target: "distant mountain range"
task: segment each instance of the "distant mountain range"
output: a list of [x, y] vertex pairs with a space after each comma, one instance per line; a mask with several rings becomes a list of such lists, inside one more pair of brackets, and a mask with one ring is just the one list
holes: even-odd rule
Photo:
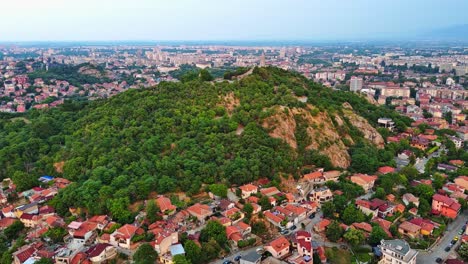
[[418, 40], [426, 40], [449, 41], [468, 41], [468, 24], [464, 24], [462, 25], [457, 25], [441, 28], [434, 30], [426, 32], [418, 36]]

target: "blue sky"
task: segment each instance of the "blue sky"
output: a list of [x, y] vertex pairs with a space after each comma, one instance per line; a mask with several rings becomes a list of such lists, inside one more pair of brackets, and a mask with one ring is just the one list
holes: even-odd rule
[[0, 41], [34, 41], [115, 40], [341, 40], [380, 37], [390, 38], [403, 35], [408, 35], [459, 24], [468, 24], [468, 1], [464, 0], [283, 0], [16, 0], [1, 2]]

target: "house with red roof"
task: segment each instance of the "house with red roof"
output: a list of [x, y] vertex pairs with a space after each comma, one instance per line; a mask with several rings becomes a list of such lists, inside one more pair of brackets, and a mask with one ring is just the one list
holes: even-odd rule
[[204, 222], [206, 218], [212, 215], [214, 213], [213, 212], [210, 206], [203, 204], [197, 203], [191, 206], [186, 209], [189, 213], [191, 215], [197, 218], [200, 222]]
[[275, 226], [280, 227], [282, 227], [281, 223], [285, 218], [285, 216], [281, 214], [277, 213], [273, 213], [269, 211], [265, 211], [267, 212], [264, 212], [264, 215], [267, 220]]
[[223, 216], [232, 220], [234, 224], [242, 220], [244, 217], [245, 216], [243, 212], [237, 208], [235, 207], [230, 209], [229, 209], [223, 212], [222, 213]]
[[42, 218], [41, 216], [27, 213], [23, 213], [19, 219], [24, 225], [26, 227], [35, 227], [41, 222]]
[[164, 196], [161, 196], [156, 199], [156, 203], [159, 207], [162, 213], [166, 214], [171, 214], [175, 213], [177, 207], [172, 204], [170, 199]]
[[457, 217], [460, 211], [461, 207], [461, 205], [456, 201], [452, 198], [439, 194], [434, 194], [432, 198], [432, 213], [437, 215], [441, 214], [440, 215], [454, 219]]
[[87, 250], [85, 251], [85, 255], [86, 253], [88, 259], [93, 263], [104, 263], [116, 257], [118, 253], [116, 248], [113, 246], [107, 243], [99, 243], [92, 246]]
[[289, 253], [290, 242], [283, 236], [280, 237], [274, 240], [267, 245], [265, 246], [265, 250], [271, 253], [273, 257], [280, 259], [288, 255]]
[[360, 186], [364, 189], [366, 193], [371, 190], [374, 186], [375, 181], [377, 180], [377, 176], [372, 176], [365, 174], [355, 174], [350, 177], [350, 180], [354, 183]]
[[79, 222], [73, 221], [75, 222], [71, 222], [68, 226], [68, 231], [73, 240], [76, 244], [80, 244], [83, 245], [88, 242], [90, 242], [91, 238], [93, 235], [97, 235], [96, 228], [97, 230], [97, 223], [92, 222], [88, 221], [83, 222]]
[[258, 191], [258, 187], [252, 184], [248, 184], [244, 185], [239, 187], [239, 188], [241, 191], [241, 196], [244, 200], [245, 199], [253, 194], [257, 193]]
[[358, 223], [353, 223], [351, 226], [356, 229], [364, 231], [364, 232], [368, 233], [372, 232], [372, 226], [368, 223], [364, 222], [360, 222]]
[[385, 232], [389, 238], [391, 238], [393, 237], [390, 231], [389, 232], [390, 227], [392, 224], [393, 223], [389, 221], [381, 218], [376, 218], [372, 220], [373, 223], [377, 223]]
[[275, 186], [271, 186], [273, 187], [264, 188], [259, 191], [264, 195], [269, 196], [271, 196], [276, 195], [281, 193]]
[[14, 218], [12, 218], [6, 217], [8, 218], [4, 218], [0, 219], [0, 230], [3, 230], [10, 226], [16, 221], [18, 220]]
[[434, 229], [435, 229], [435, 225], [432, 221], [418, 217], [410, 220], [409, 221], [409, 222], [416, 225], [420, 227], [420, 233], [423, 235], [431, 235]]
[[395, 168], [388, 166], [381, 166], [383, 167], [379, 167], [378, 170], [378, 174], [384, 174], [393, 173], [395, 172]]
[[35, 244], [25, 245], [20, 248], [15, 252], [11, 255], [13, 255], [13, 263], [16, 264], [21, 264], [26, 262], [29, 258], [33, 257], [33, 256], [42, 245], [43, 244], [37, 243]]
[[296, 246], [298, 251], [299, 255], [304, 257], [305, 256], [312, 257], [313, 255], [312, 241], [312, 237], [310, 233], [306, 231], [300, 230], [295, 233]]
[[322, 171], [316, 171], [304, 175], [303, 178], [304, 180], [308, 182], [317, 184], [322, 183], [323, 183], [327, 180], [326, 179], [324, 176]]
[[398, 232], [403, 235], [405, 235], [413, 239], [419, 237], [420, 233], [421, 227], [408, 221], [405, 221], [398, 226]]
[[171, 244], [172, 245], [177, 244], [179, 243], [178, 238], [178, 232], [172, 230], [168, 230], [160, 228], [151, 230], [155, 235], [154, 242], [154, 248], [159, 255], [163, 255], [169, 252]]
[[460, 176], [454, 179], [454, 183], [464, 189], [464, 190], [468, 190], [468, 176]]
[[102, 230], [104, 230], [106, 227], [110, 222], [110, 218], [106, 215], [96, 215], [87, 220], [90, 222], [96, 223], [97, 227], [97, 229]]
[[372, 218], [376, 218], [378, 214], [378, 208], [374, 207], [372, 207], [372, 205], [370, 201], [361, 199], [357, 199], [359, 200], [356, 200], [355, 204], [359, 210], [360, 209], [365, 215], [372, 215]]
[[136, 235], [140, 235], [144, 233], [144, 230], [136, 226], [128, 224], [126, 224], [113, 232], [110, 236], [110, 244], [115, 245], [113, 246], [129, 249], [133, 246], [133, 242], [130, 240]]
[[324, 232], [328, 226], [331, 222], [329, 219], [323, 218], [325, 219], [323, 219], [319, 222], [314, 225], [314, 229], [317, 233]]

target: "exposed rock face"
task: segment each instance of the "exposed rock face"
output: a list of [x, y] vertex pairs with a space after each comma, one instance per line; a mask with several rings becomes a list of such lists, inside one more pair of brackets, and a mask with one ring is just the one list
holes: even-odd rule
[[296, 128], [296, 122], [292, 113], [289, 108], [283, 106], [275, 107], [275, 114], [269, 117], [264, 120], [262, 126], [270, 130], [269, 135], [274, 138], [282, 139], [293, 148], [296, 149], [297, 145], [295, 134]]
[[[334, 166], [345, 168], [350, 165], [351, 160], [345, 140], [350, 144], [354, 144], [353, 140], [350, 135], [339, 131], [346, 131], [345, 127], [347, 126], [346, 122], [338, 115], [333, 116], [334, 122], [328, 113], [324, 112], [320, 112], [313, 106], [309, 104], [307, 108], [290, 108], [282, 106], [278, 106], [268, 110], [274, 113], [263, 121], [262, 126], [268, 130], [270, 136], [284, 140], [288, 144], [293, 148], [297, 150], [298, 145], [296, 134], [299, 125], [306, 126], [307, 138], [307, 143], [306, 149], [313, 149], [317, 150], [322, 154], [328, 156]], [[347, 103], [344, 107], [345, 117], [358, 129], [362, 132], [365, 138], [380, 148], [384, 146], [384, 141], [380, 134], [363, 117], [359, 116], [352, 111], [352, 107]], [[300, 125], [296, 120], [302, 120]]]
[[239, 99], [235, 96], [233, 92], [226, 94], [225, 96], [221, 98], [221, 102], [222, 106], [226, 108], [228, 115], [231, 116], [235, 108], [240, 105], [240, 103]]
[[364, 137], [365, 138], [371, 142], [379, 148], [383, 148], [385, 143], [383, 137], [379, 134], [377, 130], [368, 123], [367, 120], [360, 116], [356, 114], [352, 111], [352, 106], [347, 103], [343, 104], [345, 116], [350, 120], [351, 124], [361, 131], [363, 133]]

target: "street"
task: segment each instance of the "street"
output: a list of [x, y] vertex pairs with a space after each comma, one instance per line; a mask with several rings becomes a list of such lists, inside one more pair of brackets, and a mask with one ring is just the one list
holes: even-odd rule
[[417, 259], [417, 263], [423, 264], [428, 263], [437, 263], [434, 261], [438, 258], [445, 260], [450, 255], [460, 242], [459, 240], [456, 245], [453, 246], [449, 252], [446, 252], [445, 249], [450, 243], [455, 236], [459, 236], [458, 233], [468, 219], [468, 211], [466, 211], [462, 214], [460, 214], [454, 222], [448, 225], [446, 232], [436, 245], [428, 252], [420, 250]]

